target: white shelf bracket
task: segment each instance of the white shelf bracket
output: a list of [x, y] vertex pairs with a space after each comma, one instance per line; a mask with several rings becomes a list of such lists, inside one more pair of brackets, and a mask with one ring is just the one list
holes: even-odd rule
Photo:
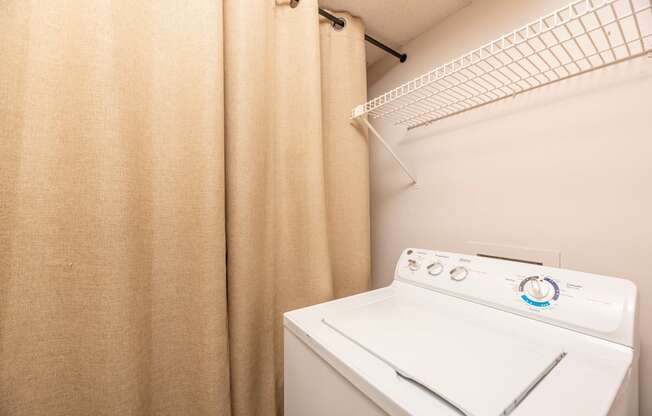
[[412, 174], [409, 170], [390, 146], [380, 134], [369, 122], [366, 116], [362, 115], [354, 119], [360, 121], [368, 127], [368, 128], [373, 134], [380, 142], [391, 155], [404, 172], [410, 179], [413, 185], [417, 183], [416, 177]]

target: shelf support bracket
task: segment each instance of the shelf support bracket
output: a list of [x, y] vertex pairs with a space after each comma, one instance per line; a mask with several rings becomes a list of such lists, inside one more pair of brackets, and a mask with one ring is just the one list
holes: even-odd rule
[[409, 170], [394, 151], [390, 146], [375, 128], [369, 122], [366, 116], [362, 116], [355, 119], [362, 122], [373, 134], [380, 142], [391, 155], [404, 172], [410, 179], [412, 184], [416, 184], [417, 182], [416, 178]]

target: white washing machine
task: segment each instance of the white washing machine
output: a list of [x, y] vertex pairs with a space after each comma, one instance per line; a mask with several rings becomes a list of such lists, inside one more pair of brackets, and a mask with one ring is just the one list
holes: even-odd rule
[[528, 416], [638, 416], [637, 289], [627, 280], [516, 262], [421, 249], [406, 249], [398, 260], [393, 283], [388, 287], [286, 313], [284, 318], [285, 332], [285, 416], [360, 415], [497, 416], [501, 415]]

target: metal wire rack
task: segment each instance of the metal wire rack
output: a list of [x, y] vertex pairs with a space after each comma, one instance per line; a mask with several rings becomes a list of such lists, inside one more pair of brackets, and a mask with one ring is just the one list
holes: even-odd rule
[[[579, 0], [430, 71], [353, 109], [352, 118], [363, 119], [369, 127], [366, 117], [388, 119], [399, 125], [412, 129], [520, 93], [609, 65], [639, 56], [652, 51], [652, 0]], [[392, 151], [393, 155], [414, 181], [413, 177]], [[384, 145], [391, 150], [383, 140]]]

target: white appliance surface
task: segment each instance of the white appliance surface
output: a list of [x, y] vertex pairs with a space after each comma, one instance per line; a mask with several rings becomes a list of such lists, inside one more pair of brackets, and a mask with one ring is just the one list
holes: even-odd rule
[[324, 322], [391, 366], [401, 375], [422, 385], [437, 394], [468, 415], [498, 415], [510, 407], [516, 399], [525, 395], [565, 354], [561, 346], [541, 344], [511, 334], [501, 327], [493, 327], [481, 321], [455, 315], [455, 311], [439, 307], [432, 303], [402, 302], [400, 298], [391, 297], [342, 313], [327, 316]]
[[394, 282], [390, 287], [286, 313], [285, 328], [308, 346], [360, 391], [389, 415], [483, 416], [608, 415], [631, 372], [634, 359], [636, 289], [629, 281], [510, 262], [422, 250], [406, 250], [399, 261]]

